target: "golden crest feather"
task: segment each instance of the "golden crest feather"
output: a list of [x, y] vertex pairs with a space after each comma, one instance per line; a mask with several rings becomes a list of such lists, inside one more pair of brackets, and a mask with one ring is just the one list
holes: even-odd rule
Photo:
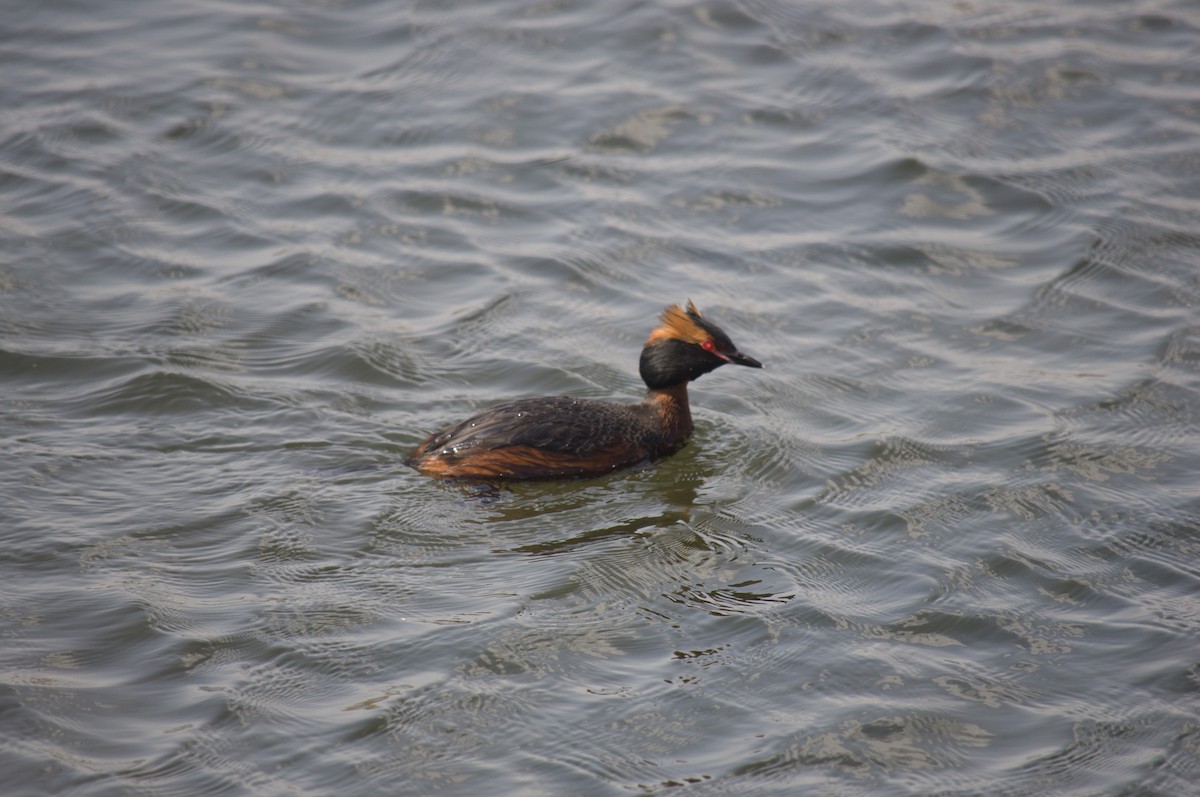
[[661, 315], [661, 325], [652, 331], [647, 343], [670, 339], [674, 339], [696, 344], [701, 344], [709, 337], [709, 333], [695, 320], [703, 317], [689, 298], [685, 310], [676, 304], [666, 308]]

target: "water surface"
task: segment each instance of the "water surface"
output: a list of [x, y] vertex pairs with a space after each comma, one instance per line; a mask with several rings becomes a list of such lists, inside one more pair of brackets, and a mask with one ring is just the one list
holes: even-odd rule
[[[10, 3], [0, 35], [0, 542], [0, 764], [11, 795], [546, 795], [1177, 795], [1200, 779], [1200, 316], [1200, 8], [1182, 1], [1032, 3], [809, 2], [101, 3]], [[695, 439], [674, 458], [602, 479], [483, 490], [421, 478], [400, 463], [425, 433], [496, 401], [547, 393], [636, 401], [638, 350], [664, 305], [691, 298], [767, 369], [722, 369], [694, 383]]]

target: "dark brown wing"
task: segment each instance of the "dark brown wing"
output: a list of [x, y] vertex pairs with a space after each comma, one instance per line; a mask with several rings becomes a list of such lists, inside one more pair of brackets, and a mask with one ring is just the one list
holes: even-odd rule
[[630, 417], [633, 408], [591, 400], [566, 397], [551, 397], [520, 400], [495, 406], [428, 438], [419, 449], [425, 453], [462, 456], [472, 450], [489, 450], [511, 446], [521, 446], [554, 452], [586, 454], [608, 448], [616, 441], [636, 437], [636, 425]]
[[603, 472], [648, 458], [650, 454], [645, 425], [637, 405], [616, 405], [592, 400], [567, 397], [552, 397], [520, 400], [490, 408], [424, 440], [409, 460], [410, 465], [437, 475], [476, 478], [494, 477], [525, 478], [584, 475]]

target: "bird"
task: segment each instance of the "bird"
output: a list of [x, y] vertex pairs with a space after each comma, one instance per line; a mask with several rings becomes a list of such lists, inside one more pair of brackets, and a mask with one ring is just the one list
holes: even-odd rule
[[686, 443], [694, 428], [689, 404], [688, 383], [726, 363], [761, 369], [762, 363], [740, 351], [723, 329], [704, 317], [689, 298], [685, 307], [670, 305], [661, 313], [659, 325], [652, 330], [640, 354], [639, 372], [647, 390], [639, 403], [618, 403], [568, 396], [525, 398], [493, 406], [425, 438], [406, 460], [406, 464], [423, 474], [444, 479], [477, 481], [548, 480], [593, 477], [674, 454]]

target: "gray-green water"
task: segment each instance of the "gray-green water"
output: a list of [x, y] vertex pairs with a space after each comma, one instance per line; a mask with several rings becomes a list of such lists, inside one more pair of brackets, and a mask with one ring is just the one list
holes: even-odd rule
[[[4, 2], [0, 18], [0, 770], [9, 795], [1184, 795], [1200, 777], [1200, 7], [1191, 2], [477, 2], [100, 2]], [[638, 351], [662, 306], [691, 297], [767, 370], [722, 369], [694, 384], [697, 435], [679, 455], [649, 467], [583, 483], [521, 484], [494, 496], [418, 477], [400, 462], [425, 433], [497, 400], [549, 393], [636, 401]]]

